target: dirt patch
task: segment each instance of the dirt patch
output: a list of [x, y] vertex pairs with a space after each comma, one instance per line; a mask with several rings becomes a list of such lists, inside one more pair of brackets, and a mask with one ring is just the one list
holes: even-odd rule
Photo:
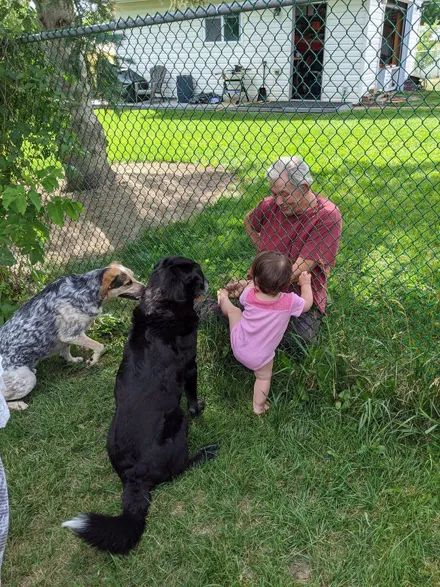
[[236, 182], [234, 176], [220, 167], [215, 168], [182, 163], [155, 162], [157, 163], [121, 164], [111, 166], [117, 173], [116, 181], [103, 186], [98, 189], [74, 193], [63, 193], [73, 199], [82, 202], [84, 210], [79, 220], [75, 222], [69, 221], [61, 228], [57, 227], [52, 228], [51, 240], [46, 256], [51, 262], [62, 263], [73, 257], [79, 258], [96, 255], [110, 254], [122, 246], [128, 241], [136, 239], [143, 230], [187, 219], [194, 214], [200, 212], [205, 206], [214, 203], [221, 195], [233, 195], [236, 190]]
[[312, 575], [311, 568], [308, 562], [301, 558], [296, 558], [289, 567], [289, 572], [291, 576], [294, 580], [297, 585], [305, 585], [310, 582]]

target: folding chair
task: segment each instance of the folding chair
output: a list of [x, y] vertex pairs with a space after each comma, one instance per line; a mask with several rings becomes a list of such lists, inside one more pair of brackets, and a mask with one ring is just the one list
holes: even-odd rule
[[158, 96], [163, 99], [165, 98], [162, 92], [162, 88], [165, 78], [167, 71], [165, 66], [159, 65], [155, 65], [150, 70], [150, 86], [151, 88], [149, 100], [151, 102]]

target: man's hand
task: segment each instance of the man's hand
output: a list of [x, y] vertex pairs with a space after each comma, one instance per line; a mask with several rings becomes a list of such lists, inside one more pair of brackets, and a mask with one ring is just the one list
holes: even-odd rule
[[302, 271], [298, 278], [298, 283], [300, 287], [306, 286], [307, 285], [311, 285], [311, 273], [307, 271]]
[[308, 259], [304, 259], [299, 256], [292, 266], [292, 273], [291, 282], [292, 284], [297, 283], [302, 272], [311, 272], [317, 264], [315, 261]]
[[242, 292], [245, 288], [250, 282], [251, 281], [243, 279], [241, 280], [237, 280], [229, 282], [225, 287], [228, 293], [230, 298], [238, 298]]

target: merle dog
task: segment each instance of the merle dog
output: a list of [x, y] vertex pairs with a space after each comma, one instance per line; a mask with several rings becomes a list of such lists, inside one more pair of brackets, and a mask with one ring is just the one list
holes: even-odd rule
[[86, 335], [87, 330], [101, 311], [102, 304], [108, 300], [120, 297], [139, 299], [144, 289], [143, 285], [135, 279], [131, 270], [117, 263], [113, 263], [107, 267], [91, 271], [85, 274], [65, 276], [50, 284], [16, 311], [12, 317], [0, 328], [0, 355], [2, 359], [4, 371], [3, 377], [5, 386], [3, 393], [11, 409], [25, 409], [28, 405], [19, 400], [31, 392], [36, 383], [36, 367], [39, 361], [53, 354], [59, 354], [69, 362], [76, 363], [83, 361], [82, 357], [72, 357], [69, 345], [77, 345], [93, 351], [93, 356], [86, 362], [90, 366], [96, 364], [104, 350], [104, 346]]
[[190, 414], [194, 416], [202, 412], [205, 403], [197, 398], [197, 376], [196, 353], [198, 319], [193, 307], [195, 298], [206, 291], [207, 285], [200, 267], [197, 263], [183, 257], [169, 257], [161, 260], [154, 269], [139, 306], [133, 312], [132, 328], [125, 346], [123, 359], [116, 377], [115, 393], [116, 409], [108, 434], [107, 447], [110, 460], [123, 485], [122, 502], [122, 514], [114, 517], [93, 513], [83, 514], [63, 524], [91, 545], [110, 553], [125, 554], [137, 545], [143, 533], [152, 490], [156, 485], [174, 478], [190, 467], [214, 457], [219, 448], [215, 445], [204, 447], [193, 457], [189, 456], [187, 439], [188, 427], [187, 417], [180, 405], [182, 391], [186, 394]]

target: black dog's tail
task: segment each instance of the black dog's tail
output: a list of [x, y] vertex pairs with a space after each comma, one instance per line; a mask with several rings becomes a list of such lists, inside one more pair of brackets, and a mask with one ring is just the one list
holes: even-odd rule
[[118, 516], [110, 516], [93, 513], [81, 514], [71, 520], [64, 522], [62, 526], [70, 529], [90, 545], [102, 550], [115, 554], [126, 554], [139, 543], [145, 527], [145, 520], [149, 507], [151, 486], [145, 484], [138, 480], [125, 482], [123, 492], [123, 513]]

